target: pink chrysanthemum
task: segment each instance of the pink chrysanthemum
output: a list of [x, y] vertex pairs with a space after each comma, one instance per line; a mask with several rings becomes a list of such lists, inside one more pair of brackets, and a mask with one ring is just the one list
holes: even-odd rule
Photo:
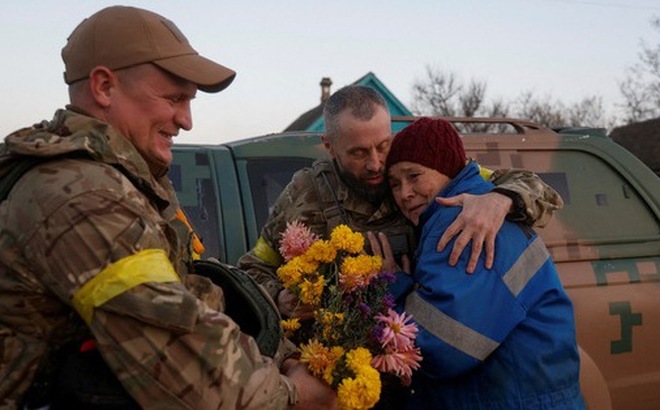
[[317, 235], [311, 232], [311, 230], [302, 223], [296, 220], [292, 222], [288, 222], [285, 230], [281, 235], [279, 251], [287, 262], [297, 256], [303, 255], [315, 241], [319, 239]]
[[411, 380], [412, 372], [420, 367], [419, 363], [422, 359], [419, 348], [414, 348], [403, 351], [389, 351], [384, 354], [378, 355], [373, 358], [371, 363], [374, 368], [382, 372], [387, 372], [395, 374], [400, 377], [405, 385], [409, 385]]
[[407, 315], [405, 312], [400, 315], [391, 309], [388, 309], [388, 315], [379, 314], [375, 317], [385, 325], [379, 338], [384, 348], [390, 347], [396, 351], [404, 351], [412, 349], [414, 345], [414, 340], [418, 331], [417, 325], [413, 322], [409, 323], [412, 319], [412, 315]]

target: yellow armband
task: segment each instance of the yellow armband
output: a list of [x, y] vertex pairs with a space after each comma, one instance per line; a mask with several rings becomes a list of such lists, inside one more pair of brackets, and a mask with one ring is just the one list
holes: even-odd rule
[[270, 246], [262, 236], [260, 236], [252, 251], [254, 255], [263, 261], [271, 265], [275, 266], [279, 266], [281, 263], [281, 258], [279, 254]]
[[478, 165], [479, 169], [480, 176], [486, 181], [489, 181], [490, 179], [494, 173], [495, 172], [491, 170], [480, 165]]
[[89, 281], [73, 296], [72, 303], [74, 307], [88, 325], [92, 323], [94, 308], [102, 305], [111, 299], [141, 284], [151, 282], [159, 283], [174, 282], [181, 282], [164, 249], [147, 249], [130, 256], [123, 258], [107, 267]]

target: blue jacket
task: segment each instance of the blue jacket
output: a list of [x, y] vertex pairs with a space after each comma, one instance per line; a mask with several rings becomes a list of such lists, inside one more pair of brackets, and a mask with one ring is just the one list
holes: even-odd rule
[[[481, 257], [474, 275], [465, 274], [471, 249], [464, 251], [458, 264], [452, 268], [448, 263], [453, 241], [440, 253], [435, 249], [440, 237], [460, 211], [459, 207], [444, 207], [433, 202], [420, 217], [421, 234], [413, 277], [400, 273], [392, 288], [399, 307], [412, 315], [420, 329], [416, 342], [423, 355], [422, 367], [413, 377], [412, 387], [414, 392], [407, 406], [412, 409], [584, 409], [579, 386], [579, 358], [576, 342], [572, 304], [562, 287], [555, 267], [542, 240], [529, 228], [506, 220], [496, 239], [494, 267], [486, 271]], [[462, 170], [439, 195], [447, 197], [465, 193], [481, 194], [492, 190], [492, 184], [481, 179], [476, 164], [472, 163]]]

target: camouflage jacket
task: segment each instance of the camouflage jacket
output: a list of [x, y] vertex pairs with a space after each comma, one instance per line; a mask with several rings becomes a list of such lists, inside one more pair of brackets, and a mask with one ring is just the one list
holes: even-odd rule
[[[279, 373], [279, 360], [262, 357], [254, 340], [241, 332], [237, 325], [223, 313], [222, 291], [208, 281], [187, 272], [191, 265], [190, 232], [175, 216], [178, 206], [173, 189], [167, 177], [153, 178], [145, 162], [128, 140], [106, 124], [68, 109], [56, 112], [54, 120], [10, 134], [0, 148], [0, 173], [21, 155], [50, 159], [31, 168], [14, 186], [8, 198], [0, 204], [0, 407], [14, 408], [49, 353], [68, 341], [92, 336], [103, 358], [131, 395], [145, 408], [215, 409], [220, 408], [287, 408], [296, 400], [296, 393], [292, 381]], [[113, 297], [94, 306], [87, 325], [71, 306], [82, 289], [113, 268], [146, 250], [160, 251], [174, 278], [154, 282], [147, 280], [124, 288]], [[136, 267], [147, 275], [159, 274], [142, 265]]]
[[[358, 232], [381, 231], [387, 234], [394, 248], [399, 248], [403, 251], [413, 251], [416, 245], [413, 228], [404, 216], [399, 213], [391, 197], [387, 197], [378, 205], [371, 204], [343, 182], [331, 160], [318, 160], [310, 167], [297, 172], [278, 198], [255, 246], [238, 260], [238, 267], [245, 270], [261, 283], [275, 300], [283, 287], [278, 278], [276, 272], [283, 260], [279, 252], [279, 239], [288, 222], [298, 220], [322, 237], [327, 238], [334, 227], [343, 222]], [[542, 226], [551, 218], [552, 212], [563, 207], [563, 201], [557, 192], [545, 183], [535, 174], [524, 170], [498, 170], [489, 175], [489, 179], [500, 188], [518, 194], [517, 198], [521, 203], [515, 206], [520, 212], [509, 217], [509, 219]]]

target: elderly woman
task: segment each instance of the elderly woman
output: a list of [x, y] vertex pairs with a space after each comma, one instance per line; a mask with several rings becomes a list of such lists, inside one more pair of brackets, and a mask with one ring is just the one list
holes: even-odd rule
[[487, 271], [481, 259], [473, 276], [465, 273], [469, 252], [453, 267], [448, 263], [450, 246], [440, 253], [436, 249], [439, 238], [461, 210], [455, 207], [445, 207], [434, 201], [435, 196], [448, 197], [464, 193], [479, 194], [490, 191], [494, 186], [479, 175], [479, 167], [473, 162], [467, 162], [461, 139], [451, 124], [441, 119], [421, 118], [400, 132], [393, 141], [387, 160], [388, 177], [394, 198], [401, 211], [418, 229], [420, 237], [412, 274], [400, 272], [392, 288], [399, 309], [411, 313], [420, 330], [416, 342], [423, 355], [422, 369], [413, 376], [412, 387], [413, 393], [407, 404], [410, 409], [584, 409], [579, 383], [579, 357], [576, 343], [572, 304], [561, 285], [556, 269], [542, 240], [528, 226], [506, 221], [497, 236], [493, 269]]

